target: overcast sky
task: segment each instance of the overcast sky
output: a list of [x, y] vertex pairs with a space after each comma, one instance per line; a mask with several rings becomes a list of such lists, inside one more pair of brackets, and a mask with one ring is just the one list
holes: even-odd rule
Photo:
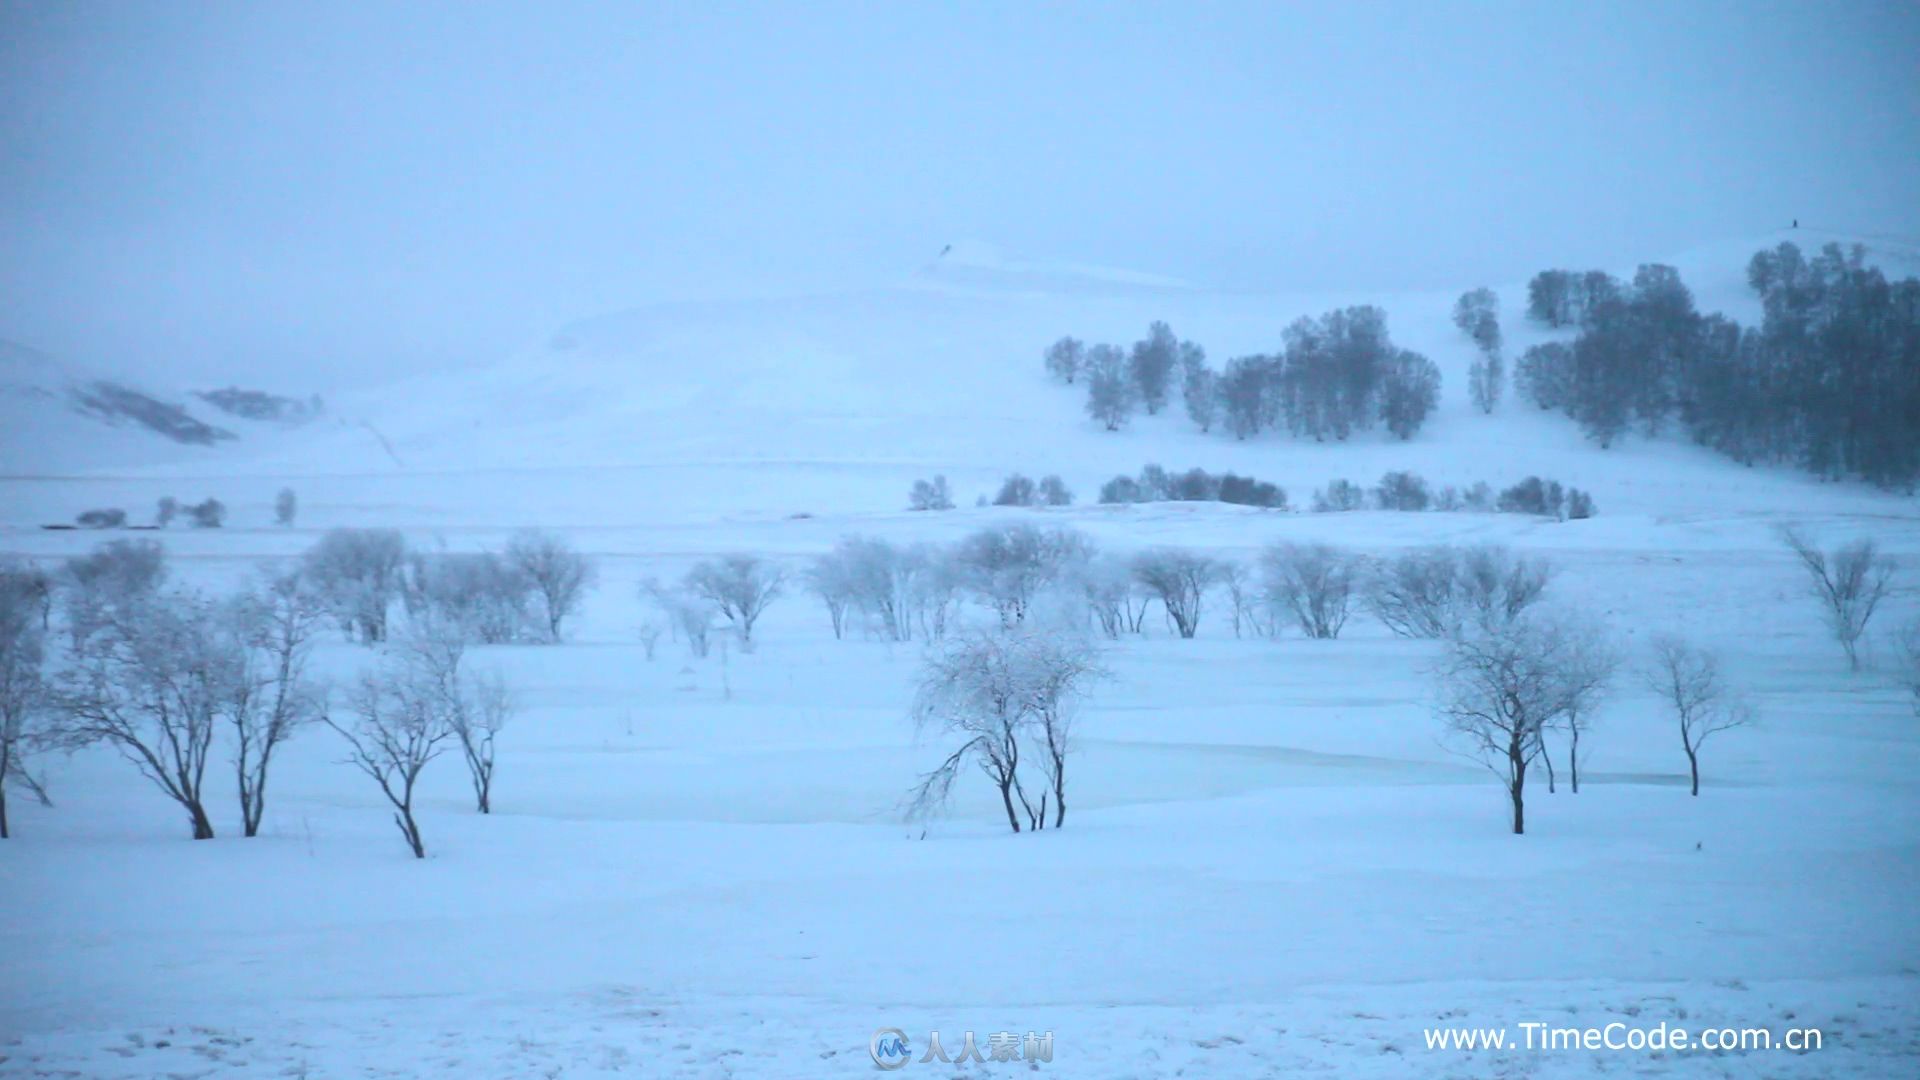
[[818, 290], [896, 281], [949, 242], [977, 238], [1024, 257], [1126, 266], [1228, 287], [1456, 287], [1518, 279], [1545, 265], [1621, 265], [1786, 224], [1920, 235], [1920, 4], [1890, 3], [1335, 4], [732, 4], [64, 3], [0, 1], [0, 336], [165, 381], [266, 369], [297, 391], [356, 372], [490, 359], [570, 318], [662, 299]]

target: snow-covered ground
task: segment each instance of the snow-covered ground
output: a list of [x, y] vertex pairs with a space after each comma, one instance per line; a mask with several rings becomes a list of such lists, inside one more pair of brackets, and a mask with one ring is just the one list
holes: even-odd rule
[[[1920, 1048], [1920, 721], [1885, 670], [1848, 673], [1772, 528], [1799, 521], [1827, 540], [1873, 536], [1920, 574], [1920, 508], [1913, 499], [1731, 464], [1696, 448], [1641, 438], [1598, 452], [1563, 419], [1509, 404], [1489, 420], [1463, 399], [1468, 347], [1445, 320], [1451, 296], [1384, 298], [1397, 341], [1433, 354], [1449, 377], [1442, 411], [1411, 444], [1368, 435], [1345, 447], [1202, 436], [1167, 417], [1109, 436], [1079, 418], [1079, 396], [1039, 378], [1039, 348], [1062, 333], [1130, 341], [1158, 316], [1225, 357], [1276, 345], [1287, 321], [1351, 298], [1219, 297], [1160, 280], [1013, 265], [970, 251], [963, 267], [880, 294], [594, 319], [558, 333], [550, 350], [477, 372], [330, 396], [332, 423], [214, 452], [61, 471], [55, 448], [10, 446], [0, 481], [0, 549], [53, 559], [100, 538], [38, 529], [88, 507], [219, 496], [235, 508], [229, 529], [161, 534], [181, 579], [217, 587], [262, 561], [296, 555], [334, 524], [399, 525], [419, 546], [488, 547], [522, 524], [554, 527], [602, 562], [603, 582], [566, 646], [479, 649], [514, 685], [522, 711], [503, 737], [495, 814], [475, 815], [457, 758], [430, 767], [421, 821], [431, 858], [410, 859], [370, 784], [346, 767], [332, 732], [306, 731], [275, 767], [264, 836], [245, 841], [223, 796], [213, 842], [189, 842], [177, 812], [107, 750], [47, 762], [55, 809], [11, 803], [16, 835], [0, 851], [0, 1076], [866, 1076], [874, 1031], [901, 1028], [919, 1057], [933, 1028], [954, 1053], [964, 1032], [1052, 1032], [1051, 1063], [906, 1064], [903, 1075], [1128, 1076], [1911, 1076]], [[1707, 744], [1702, 797], [1688, 797], [1678, 736], [1656, 700], [1626, 675], [1593, 723], [1581, 793], [1531, 791], [1526, 837], [1511, 837], [1494, 778], [1449, 750], [1429, 709], [1431, 643], [1397, 639], [1363, 615], [1337, 641], [1237, 640], [1217, 599], [1194, 641], [1151, 632], [1108, 646], [1113, 677], [1084, 707], [1067, 828], [1014, 838], [973, 776], [944, 823], [902, 825], [901, 795], [944, 752], [905, 719], [917, 647], [832, 638], [819, 604], [793, 589], [756, 629], [757, 650], [695, 661], [671, 642], [645, 658], [637, 584], [724, 550], [802, 559], [849, 533], [943, 541], [1009, 518], [1075, 526], [1113, 551], [1173, 542], [1245, 558], [1275, 539], [1327, 539], [1375, 553], [1428, 542], [1498, 541], [1556, 562], [1555, 598], [1599, 614], [1630, 652], [1671, 631], [1717, 649], [1762, 720]], [[1409, 467], [1442, 484], [1546, 475], [1594, 492], [1601, 516], [1568, 524], [1479, 514], [1301, 514], [1189, 505], [907, 514], [898, 509], [911, 479], [945, 471], [966, 503], [1010, 469], [1062, 473], [1085, 501], [1103, 479], [1146, 463], [1235, 469], [1283, 484], [1298, 504], [1325, 481]], [[1429, 1050], [1427, 1028], [1502, 1028], [1517, 1042], [1528, 1024], [1819, 1029], [1817, 1052]], [[1771, 236], [1681, 262], [1707, 309], [1732, 309], [1745, 256]], [[299, 528], [265, 526], [273, 491], [290, 482], [303, 496]], [[321, 664], [343, 678], [370, 654], [329, 642]], [[1920, 614], [1911, 590], [1879, 616], [1880, 632]], [[1504, 289], [1510, 356], [1531, 339]]]

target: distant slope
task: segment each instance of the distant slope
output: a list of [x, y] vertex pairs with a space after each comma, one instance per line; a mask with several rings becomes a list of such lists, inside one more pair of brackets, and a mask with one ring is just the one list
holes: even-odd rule
[[[1280, 483], [1298, 504], [1333, 477], [1370, 483], [1388, 469], [1413, 469], [1437, 484], [1503, 486], [1533, 472], [1592, 491], [1603, 514], [1773, 510], [1803, 499], [1873, 506], [1888, 497], [1848, 485], [1824, 485], [1784, 469], [1748, 469], [1676, 440], [1634, 437], [1606, 452], [1587, 444], [1571, 422], [1508, 398], [1492, 418], [1470, 409], [1464, 377], [1475, 352], [1449, 319], [1457, 293], [1264, 295], [1212, 292], [1148, 274], [1008, 259], [980, 245], [956, 245], [898, 286], [834, 295], [649, 307], [581, 320], [557, 330], [546, 346], [492, 365], [416, 377], [340, 397], [323, 421], [294, 431], [244, 431], [241, 441], [207, 451], [108, 438], [95, 448], [48, 441], [44, 457], [77, 468], [114, 466], [155, 474], [480, 476], [500, 500], [550, 501], [564, 487], [577, 514], [597, 500], [619, 504], [617, 518], [896, 511], [912, 479], [944, 472], [964, 502], [990, 490], [1005, 472], [1058, 473], [1088, 502], [1104, 479], [1154, 461], [1171, 468], [1231, 469]], [[1178, 409], [1109, 434], [1084, 418], [1081, 392], [1043, 377], [1040, 351], [1060, 335], [1130, 344], [1157, 318], [1206, 347], [1213, 363], [1278, 348], [1289, 321], [1354, 302], [1384, 306], [1395, 342], [1432, 356], [1445, 377], [1441, 407], [1411, 443], [1375, 431], [1326, 445], [1269, 434], [1244, 443], [1196, 431]], [[1752, 322], [1759, 314], [1743, 280], [1748, 257], [1787, 238], [1810, 248], [1834, 237], [1803, 230], [1754, 237], [1674, 257], [1702, 307]], [[1524, 284], [1498, 287], [1509, 358], [1551, 334], [1524, 320]], [[1912, 247], [1868, 244], [1893, 273], [1920, 271]], [[97, 437], [64, 415], [47, 417], [47, 440]]]

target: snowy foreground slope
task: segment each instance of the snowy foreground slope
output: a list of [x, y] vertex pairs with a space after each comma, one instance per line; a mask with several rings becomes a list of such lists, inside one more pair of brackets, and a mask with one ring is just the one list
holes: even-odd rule
[[[554, 527], [601, 560], [603, 581], [566, 646], [479, 649], [514, 685], [523, 711], [504, 735], [494, 815], [475, 815], [457, 759], [430, 767], [421, 819], [431, 858], [416, 863], [329, 731], [306, 731], [276, 765], [264, 836], [243, 841], [223, 791], [211, 842], [190, 843], [178, 814], [106, 750], [48, 762], [54, 810], [12, 803], [15, 831], [0, 857], [0, 1076], [834, 1077], [873, 1074], [868, 1041], [882, 1027], [958, 1050], [963, 1032], [1053, 1033], [1051, 1063], [906, 1064], [903, 1076], [1912, 1076], [1920, 1050], [1920, 723], [1885, 669], [1848, 673], [1771, 529], [1797, 521], [1828, 540], [1873, 536], [1920, 582], [1920, 509], [1912, 499], [1735, 465], [1692, 447], [1638, 438], [1601, 453], [1564, 421], [1508, 403], [1493, 419], [1471, 413], [1463, 389], [1470, 348], [1446, 320], [1452, 296], [1227, 298], [1152, 279], [1019, 266], [966, 250], [905, 287], [866, 295], [650, 312], [577, 323], [533, 356], [375, 392], [327, 391], [334, 421], [227, 447], [62, 471], [0, 463], [0, 549], [54, 559], [101, 538], [37, 528], [91, 507], [219, 496], [235, 510], [226, 530], [161, 533], [181, 578], [216, 588], [340, 525], [399, 525], [417, 546], [474, 550], [525, 524]], [[1236, 639], [1217, 601], [1190, 642], [1151, 632], [1110, 646], [1113, 680], [1086, 703], [1067, 828], [1014, 838], [970, 776], [949, 819], [925, 831], [898, 823], [901, 793], [945, 751], [904, 719], [918, 647], [832, 638], [819, 605], [794, 589], [756, 629], [757, 651], [695, 661], [669, 642], [645, 659], [637, 584], [719, 551], [750, 550], [799, 561], [848, 533], [943, 541], [1009, 519], [1073, 525], [1112, 551], [1175, 542], [1245, 559], [1275, 539], [1325, 539], [1377, 553], [1430, 542], [1497, 541], [1556, 561], [1556, 598], [1600, 614], [1629, 651], [1672, 631], [1719, 650], [1762, 722], [1709, 743], [1697, 800], [1667, 715], [1628, 675], [1595, 721], [1580, 794], [1530, 792], [1527, 837], [1507, 835], [1501, 793], [1485, 770], [1449, 752], [1429, 711], [1431, 643], [1397, 639], [1363, 615], [1336, 641]], [[1364, 299], [1386, 305], [1396, 341], [1431, 354], [1448, 377], [1441, 411], [1411, 444], [1370, 435], [1347, 447], [1201, 436], [1170, 417], [1109, 436], [1081, 419], [1079, 396], [1039, 378], [1039, 348], [1062, 333], [1131, 342], [1157, 317], [1224, 358], [1273, 346], [1293, 317]], [[1481, 514], [1298, 514], [1191, 505], [909, 514], [898, 509], [912, 479], [944, 471], [966, 504], [1010, 469], [1059, 473], [1082, 495], [1146, 462], [1244, 471], [1285, 486], [1297, 504], [1326, 480], [1413, 468], [1437, 484], [1508, 483], [1532, 472], [1593, 491], [1601, 516], [1569, 523]], [[1428, 1028], [1501, 1028], [1517, 1043], [1524, 1025], [1820, 1029], [1820, 1051], [1428, 1050]], [[1766, 237], [1677, 261], [1705, 308], [1748, 317], [1739, 272]], [[267, 526], [272, 492], [290, 483], [303, 497], [298, 528]], [[329, 641], [319, 661], [344, 681], [369, 653]], [[1503, 289], [1510, 356], [1536, 339]], [[1875, 621], [1880, 632], [1920, 614], [1909, 590]]]

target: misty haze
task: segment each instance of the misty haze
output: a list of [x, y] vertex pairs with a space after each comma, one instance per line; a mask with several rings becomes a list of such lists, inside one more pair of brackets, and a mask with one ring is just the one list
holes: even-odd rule
[[1920, 9], [1899, 2], [1014, 4], [0, 3], [0, 912], [0, 1077], [1222, 1077], [1912, 1077], [1920, 1049]]

